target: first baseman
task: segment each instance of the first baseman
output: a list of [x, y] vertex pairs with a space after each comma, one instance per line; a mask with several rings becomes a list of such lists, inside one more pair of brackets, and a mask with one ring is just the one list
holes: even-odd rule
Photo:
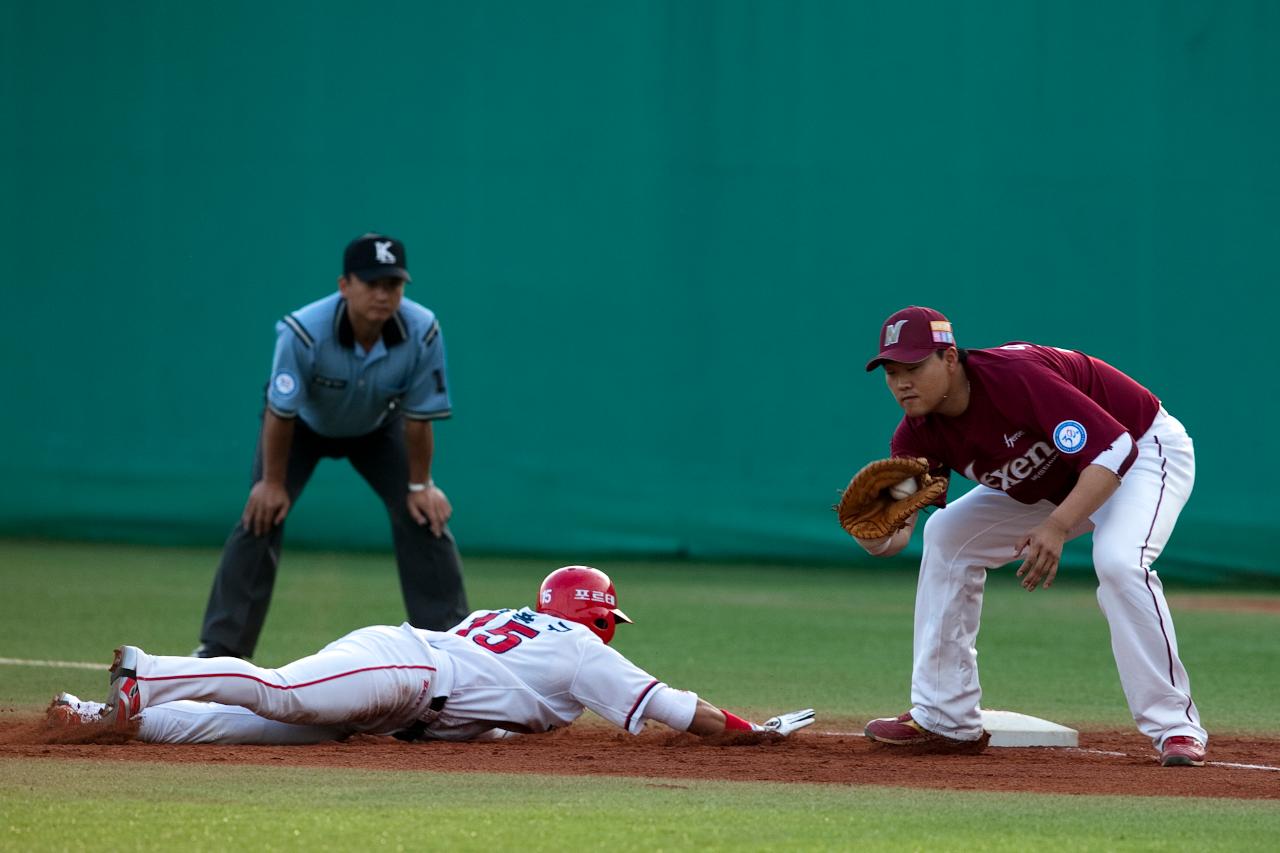
[[339, 739], [356, 733], [389, 734], [404, 739], [475, 740], [546, 731], [571, 724], [587, 708], [634, 735], [650, 720], [701, 736], [749, 730], [786, 735], [813, 722], [813, 710], [783, 714], [757, 726], [690, 693], [670, 688], [608, 646], [618, 622], [631, 622], [619, 608], [613, 583], [602, 571], [580, 565], [553, 570], [540, 585], [536, 608], [477, 610], [445, 633], [418, 629], [409, 625], [364, 627], [339, 639], [312, 655], [276, 669], [263, 669], [237, 658], [206, 659], [150, 655], [131, 645], [117, 648], [106, 706], [62, 694], [50, 708], [50, 716], [68, 723], [90, 722], [136, 733], [142, 741], [169, 743], [298, 744]]
[[[890, 442], [892, 457], [923, 457], [935, 477], [958, 471], [978, 486], [933, 514], [924, 527], [924, 547], [916, 601], [911, 709], [898, 717], [873, 720], [866, 728], [867, 737], [891, 745], [979, 743], [983, 738], [976, 648], [987, 570], [1022, 557], [1017, 576], [1028, 591], [1053, 584], [1064, 542], [1092, 530], [1098, 601], [1110, 627], [1114, 657], [1129, 707], [1140, 731], [1151, 739], [1164, 765], [1203, 765], [1207, 740], [1178, 649], [1172, 618], [1154, 567], [1192, 490], [1195, 472], [1194, 447], [1184, 428], [1150, 391], [1109, 364], [1080, 352], [1020, 342], [970, 351], [957, 348], [950, 321], [934, 309], [912, 306], [894, 313], [880, 328], [878, 354], [867, 363], [868, 372], [882, 365], [887, 387], [905, 413]], [[891, 556], [906, 547], [917, 518], [913, 514], [906, 526], [883, 538], [857, 540], [872, 555]]]
[[260, 438], [252, 471], [253, 485], [240, 520], [227, 539], [209, 597], [195, 657], [252, 656], [266, 617], [280, 556], [285, 519], [322, 457], [346, 458], [383, 501], [389, 517], [402, 591], [410, 623], [441, 631], [467, 613], [459, 554], [447, 525], [453, 509], [430, 475], [434, 451], [433, 422], [450, 416], [444, 337], [433, 311], [403, 296], [409, 276], [403, 243], [381, 234], [364, 234], [347, 245], [337, 292], [286, 315], [276, 326], [277, 337]]

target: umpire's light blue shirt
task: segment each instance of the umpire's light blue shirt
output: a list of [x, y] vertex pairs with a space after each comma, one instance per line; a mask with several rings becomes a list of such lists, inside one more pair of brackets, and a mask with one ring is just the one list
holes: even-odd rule
[[381, 337], [368, 352], [356, 340], [341, 293], [335, 293], [285, 316], [276, 326], [278, 335], [267, 399], [268, 408], [281, 418], [300, 417], [313, 431], [328, 437], [351, 437], [369, 433], [384, 423], [393, 409], [398, 407], [406, 418], [421, 420], [445, 418], [452, 414], [447, 390], [445, 345], [433, 311], [405, 298], [397, 312], [384, 326]]

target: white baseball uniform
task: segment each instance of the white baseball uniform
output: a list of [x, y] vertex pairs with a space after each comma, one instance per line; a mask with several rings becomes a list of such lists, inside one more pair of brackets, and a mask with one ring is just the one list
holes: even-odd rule
[[542, 732], [572, 723], [588, 708], [631, 733], [638, 733], [649, 718], [685, 731], [695, 715], [696, 694], [673, 690], [630, 662], [581, 624], [525, 609], [478, 610], [449, 632], [426, 631], [405, 625], [365, 627], [342, 637], [315, 654], [273, 670], [232, 658], [203, 659], [140, 654], [136, 672], [143, 706], [139, 736], [144, 741], [168, 743], [311, 743], [340, 738], [355, 733], [390, 734], [410, 732], [416, 737], [449, 740], [501, 737], [511, 732]]

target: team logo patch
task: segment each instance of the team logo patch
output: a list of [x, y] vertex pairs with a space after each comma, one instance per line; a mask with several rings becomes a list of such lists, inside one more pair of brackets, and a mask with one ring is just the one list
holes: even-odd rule
[[899, 340], [902, 328], [909, 320], [903, 319], [884, 327], [884, 347], [896, 345]]
[[1053, 433], [1053, 439], [1056, 447], [1065, 454], [1073, 454], [1081, 450], [1087, 442], [1087, 431], [1079, 421], [1068, 420], [1062, 422], [1055, 427]]
[[950, 321], [931, 321], [930, 324], [932, 340], [935, 343], [943, 343], [954, 344], [954, 337]]
[[287, 398], [292, 396], [297, 391], [297, 382], [294, 376], [287, 371], [280, 371], [275, 376], [273, 380], [273, 387], [275, 391], [279, 396]]

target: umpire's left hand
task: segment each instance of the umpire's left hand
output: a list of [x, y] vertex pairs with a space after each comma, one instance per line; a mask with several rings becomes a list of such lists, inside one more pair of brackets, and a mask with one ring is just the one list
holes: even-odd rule
[[429, 524], [434, 536], [439, 537], [443, 535], [444, 529], [452, 514], [452, 507], [445, 493], [431, 482], [425, 490], [417, 492], [408, 492], [406, 497], [408, 510], [412, 518], [420, 525]]

